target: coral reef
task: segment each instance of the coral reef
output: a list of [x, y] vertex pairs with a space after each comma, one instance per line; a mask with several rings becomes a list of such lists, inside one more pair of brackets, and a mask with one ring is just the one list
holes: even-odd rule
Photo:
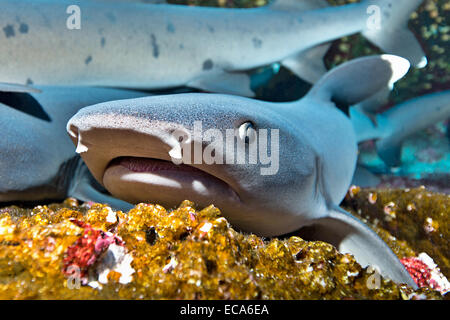
[[[74, 199], [69, 198], [62, 203], [28, 209], [12, 206], [0, 209], [0, 299], [223, 299], [443, 299], [440, 294], [428, 287], [424, 287], [415, 292], [405, 285], [399, 285], [381, 276], [369, 268], [362, 268], [351, 255], [339, 253], [334, 247], [326, 243], [305, 241], [298, 237], [264, 239], [251, 234], [236, 232], [213, 205], [198, 211], [190, 201], [184, 201], [177, 209], [167, 210], [159, 205], [140, 204], [127, 213], [113, 211], [106, 205], [87, 203], [81, 205]], [[409, 248], [408, 257], [415, 253]]]
[[344, 202], [344, 207], [369, 225], [393, 250], [399, 258], [417, 257], [422, 252], [433, 258], [446, 277], [450, 277], [450, 245], [449, 241], [450, 229], [448, 218], [450, 214], [450, 196], [431, 192], [424, 187], [413, 189], [361, 189], [357, 187], [352, 187]]
[[425, 253], [421, 253], [418, 257], [413, 257], [405, 258], [401, 259], [401, 261], [419, 287], [423, 287], [428, 286], [445, 294], [450, 291], [450, 283], [446, 277], [440, 272], [440, 269], [429, 256]]

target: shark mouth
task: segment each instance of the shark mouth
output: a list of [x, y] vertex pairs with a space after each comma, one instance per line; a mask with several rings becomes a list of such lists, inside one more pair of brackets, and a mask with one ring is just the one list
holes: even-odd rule
[[153, 172], [168, 171], [189, 172], [204, 173], [201, 170], [191, 166], [183, 164], [177, 165], [169, 161], [158, 159], [147, 158], [137, 157], [119, 157], [112, 160], [109, 166], [119, 165], [123, 166], [129, 170], [135, 172]]
[[238, 195], [227, 183], [211, 174], [192, 166], [184, 164], [177, 165], [169, 161], [152, 158], [122, 156], [113, 159], [108, 165], [103, 176], [103, 183], [106, 188], [112, 195], [131, 203], [148, 202], [156, 202], [164, 206], [173, 207], [179, 205], [182, 201], [187, 199], [194, 201], [197, 205], [204, 206], [232, 201], [235, 202], [240, 202]]

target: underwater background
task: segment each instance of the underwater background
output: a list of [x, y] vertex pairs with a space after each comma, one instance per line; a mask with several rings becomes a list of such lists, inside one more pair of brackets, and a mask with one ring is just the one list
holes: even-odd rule
[[[71, 198], [56, 204], [41, 203], [34, 205], [16, 203], [0, 208], [0, 299], [308, 299], [449, 299], [447, 283], [439, 277], [450, 278], [450, 128], [449, 118], [408, 138], [403, 147], [401, 167], [391, 169], [379, 158], [371, 141], [360, 144], [359, 164], [380, 178], [377, 188], [351, 187], [342, 206], [367, 223], [391, 248], [423, 288], [415, 290], [382, 278], [375, 291], [366, 285], [374, 273], [358, 264], [351, 255], [340, 253], [331, 245], [316, 241], [307, 241], [294, 234], [272, 239], [236, 232], [220, 214], [220, 209], [213, 206], [200, 210], [187, 200], [173, 211], [155, 204], [139, 204], [128, 213], [114, 212], [105, 204], [81, 203]], [[409, 26], [420, 42], [428, 58], [428, 65], [421, 69], [412, 68], [404, 78], [397, 82], [384, 109], [424, 94], [450, 89], [450, 2], [443, 0], [426, 0], [409, 20]], [[258, 99], [273, 101], [291, 101], [305, 94], [311, 87], [284, 68], [267, 67], [253, 71], [256, 78], [267, 79], [256, 90]], [[352, 58], [383, 53], [360, 35], [353, 35], [334, 41], [325, 58], [326, 66], [330, 69]], [[100, 238], [105, 249], [113, 243], [123, 255], [125, 261], [115, 268], [92, 269], [93, 262], [102, 259], [96, 251]], [[174, 4], [247, 8], [265, 5], [265, 0], [216, 1], [168, 0]], [[71, 288], [71, 271], [66, 267], [75, 262], [81, 266], [81, 283]], [[104, 282], [87, 285], [92, 272], [103, 274]], [[358, 1], [328, 0], [333, 6]], [[417, 272], [425, 267], [426, 273]]]

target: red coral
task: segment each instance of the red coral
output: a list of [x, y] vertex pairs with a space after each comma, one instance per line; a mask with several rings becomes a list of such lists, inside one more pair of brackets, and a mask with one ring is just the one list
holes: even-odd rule
[[79, 269], [80, 279], [84, 285], [88, 279], [89, 269], [107, 249], [110, 245], [114, 243], [117, 245], [123, 245], [123, 241], [118, 237], [112, 234], [99, 229], [93, 229], [90, 225], [75, 219], [70, 219], [71, 222], [84, 229], [82, 236], [72, 245], [67, 249], [66, 256], [63, 261], [64, 266], [63, 269], [63, 273], [67, 276], [73, 275], [74, 266]]
[[430, 287], [436, 290], [439, 286], [433, 278], [432, 280], [431, 269], [423, 261], [416, 257], [409, 257], [401, 259], [402, 264], [403, 264], [414, 280], [419, 287]]

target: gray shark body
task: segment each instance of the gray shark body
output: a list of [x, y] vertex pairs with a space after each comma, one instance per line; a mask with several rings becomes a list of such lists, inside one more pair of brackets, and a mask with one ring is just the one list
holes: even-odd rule
[[388, 166], [397, 167], [401, 165], [401, 157], [402, 145], [405, 140], [414, 134], [441, 121], [444, 121], [450, 117], [450, 90], [425, 95], [409, 100], [395, 106], [384, 112], [374, 116], [375, 123], [362, 112], [358, 109], [351, 110], [351, 116], [357, 137], [358, 142], [375, 139], [376, 143], [377, 152], [380, 157]]
[[[313, 70], [307, 70], [313, 56], [304, 51], [340, 37], [360, 32], [387, 52], [406, 57], [414, 64], [420, 65], [425, 59], [422, 49], [406, 26], [410, 14], [423, 0], [369, 0], [356, 4], [308, 10], [314, 7], [322, 7], [323, 1], [313, 6], [311, 1], [279, 1], [265, 7], [250, 9], [232, 9], [182, 6], [161, 4], [123, 3], [108, 4], [103, 1], [86, 1], [46, 0], [42, 1], [20, 0], [3, 0], [0, 15], [0, 82], [21, 84], [32, 83], [40, 85], [93, 85], [153, 89], [188, 86], [216, 92], [252, 95], [249, 77], [244, 71], [276, 62], [281, 62], [298, 74], [304, 74], [314, 82], [317, 78]], [[71, 15], [65, 11], [74, 4], [80, 8], [80, 29], [71, 29], [66, 26]], [[368, 8], [375, 5], [380, 9], [380, 25], [370, 28]]]
[[[331, 101], [340, 101], [351, 105], [358, 103], [405, 74], [409, 67], [408, 61], [398, 57], [385, 55], [358, 59], [342, 65], [325, 75], [302, 100], [289, 103], [270, 103], [234, 96], [215, 94], [187, 94], [160, 96], [104, 103], [82, 109], [68, 122], [67, 129], [73, 141], [93, 176], [114, 196], [128, 202], [154, 202], [171, 207], [186, 199], [191, 199], [202, 207], [214, 203], [235, 227], [267, 236], [284, 234], [306, 226], [314, 225], [314, 238], [335, 244], [340, 250], [354, 254], [360, 263], [378, 265], [384, 274], [399, 282], [415, 286], [414, 282], [390, 249], [365, 225], [338, 207], [348, 189], [355, 169], [357, 154], [356, 137], [350, 120]], [[219, 144], [219, 136], [225, 136], [228, 128], [250, 149], [263, 140], [260, 135], [253, 139], [249, 127], [259, 133], [264, 129], [278, 129], [279, 135], [270, 134], [270, 152], [272, 156], [279, 152], [279, 167], [274, 174], [263, 175], [261, 169], [264, 165], [253, 164], [248, 161], [240, 164], [192, 162], [177, 165], [171, 162], [181, 157], [178, 153], [182, 145], [189, 150], [199, 144], [204, 151], [213, 146], [215, 159], [226, 159], [232, 150]], [[212, 144], [207, 145], [194, 133], [187, 141], [174, 138], [174, 132], [193, 133], [196, 121], [201, 121], [205, 133], [214, 129], [216, 139], [208, 136]]]
[[[81, 186], [78, 180], [89, 179], [77, 154], [73, 151], [73, 145], [66, 133], [66, 123], [78, 110], [88, 105], [114, 99], [124, 99], [141, 97], [146, 94], [132, 91], [97, 88], [69, 87], [39, 87], [42, 93], [36, 93], [33, 89], [0, 85], [0, 202], [21, 201], [29, 201], [47, 199], [60, 199], [69, 195], [78, 197], [84, 200], [89, 200], [77, 192], [77, 187]], [[77, 179], [73, 178], [78, 175]]]

